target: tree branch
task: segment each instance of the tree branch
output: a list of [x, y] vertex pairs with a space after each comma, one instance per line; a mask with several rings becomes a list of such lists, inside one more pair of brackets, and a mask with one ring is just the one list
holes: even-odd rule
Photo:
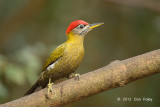
[[153, 75], [153, 74], [160, 73], [160, 49], [156, 50], [148, 53], [124, 60], [120, 61], [115, 61], [106, 66], [88, 73], [81, 75], [81, 77], [79, 81], [72, 79], [67, 80], [63, 82], [53, 85], [54, 95], [53, 94], [53, 99], [50, 99], [46, 98], [45, 94], [47, 93], [47, 89], [46, 88], [42, 90], [25, 97], [20, 98], [2, 105], [1, 106], [5, 107], [9, 106], [10, 107], [14, 106], [18, 107], [23, 105], [23, 107], [34, 106], [59, 106], [82, 99], [85, 97], [88, 97], [98, 93], [102, 92], [118, 87], [123, 86], [138, 79]]

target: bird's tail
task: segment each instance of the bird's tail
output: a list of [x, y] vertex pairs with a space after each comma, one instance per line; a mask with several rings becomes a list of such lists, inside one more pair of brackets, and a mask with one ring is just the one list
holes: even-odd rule
[[25, 96], [35, 92], [35, 91], [39, 86], [38, 82], [37, 82], [31, 87], [30, 87], [24, 95]]

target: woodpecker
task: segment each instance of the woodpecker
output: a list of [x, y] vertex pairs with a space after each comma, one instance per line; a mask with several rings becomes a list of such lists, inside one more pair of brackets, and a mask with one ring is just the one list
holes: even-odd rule
[[48, 82], [54, 82], [59, 79], [62, 78], [67, 77], [74, 72], [78, 67], [79, 66], [84, 55], [84, 48], [83, 43], [85, 35], [94, 28], [99, 26], [103, 24], [104, 23], [98, 23], [90, 24], [82, 20], [76, 20], [78, 21], [73, 21], [69, 26], [66, 31], [67, 41], [62, 44], [55, 49], [46, 61], [42, 70], [42, 72], [40, 76], [36, 82], [24, 95], [28, 95], [34, 92], [39, 88], [44, 88], [47, 86]]

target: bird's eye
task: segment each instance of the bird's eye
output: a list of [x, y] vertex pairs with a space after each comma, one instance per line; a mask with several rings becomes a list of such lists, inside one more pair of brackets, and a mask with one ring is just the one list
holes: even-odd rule
[[82, 29], [83, 27], [84, 29], [84, 25], [82, 24], [81, 23], [78, 27]]

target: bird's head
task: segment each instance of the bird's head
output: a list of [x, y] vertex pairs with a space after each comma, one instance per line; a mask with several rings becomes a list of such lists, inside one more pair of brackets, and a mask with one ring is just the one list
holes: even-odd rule
[[78, 21], [73, 21], [69, 26], [66, 31], [66, 35], [68, 36], [69, 35], [73, 35], [84, 36], [90, 31], [94, 28], [99, 26], [103, 24], [104, 23], [98, 23], [90, 24], [82, 20], [76, 20]]

